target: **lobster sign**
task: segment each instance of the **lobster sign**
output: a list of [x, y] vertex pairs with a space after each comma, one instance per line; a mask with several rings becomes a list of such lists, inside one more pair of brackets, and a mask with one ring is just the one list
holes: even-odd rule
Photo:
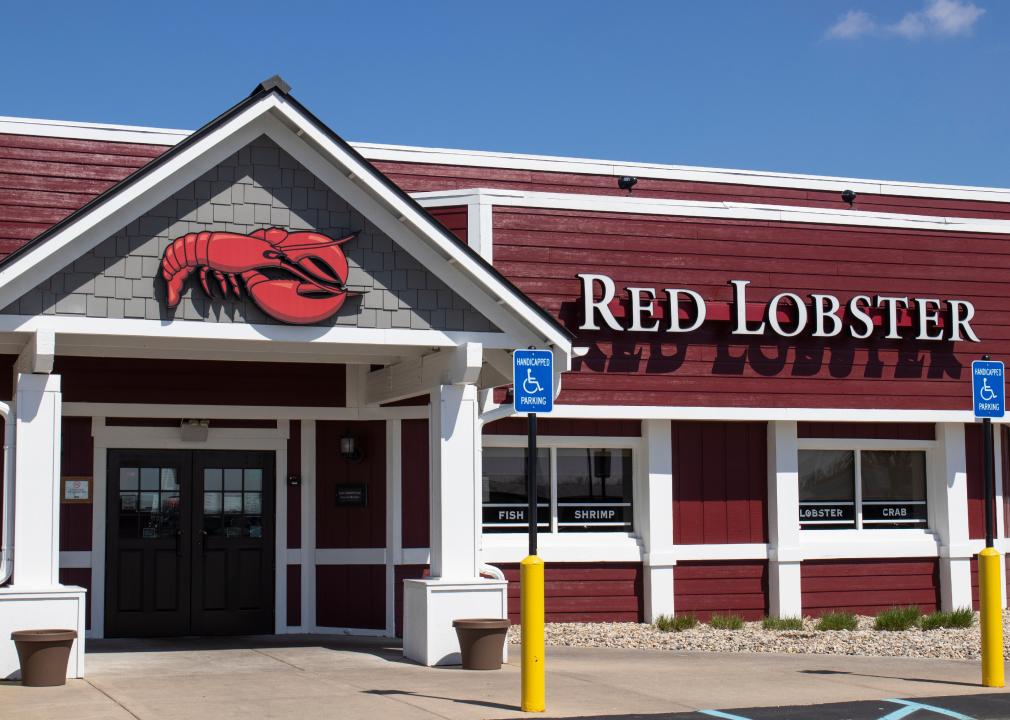
[[175, 308], [179, 304], [185, 282], [194, 271], [198, 271], [201, 286], [208, 296], [213, 296], [211, 278], [215, 280], [225, 298], [231, 293], [236, 297], [241, 297], [242, 288], [260, 309], [274, 319], [291, 324], [309, 324], [323, 321], [338, 312], [350, 294], [345, 285], [348, 274], [348, 262], [340, 246], [355, 237], [356, 233], [335, 240], [312, 231], [288, 232], [279, 228], [263, 228], [246, 235], [229, 232], [208, 232], [190, 233], [172, 240], [161, 260], [161, 273], [166, 283], [168, 308]]

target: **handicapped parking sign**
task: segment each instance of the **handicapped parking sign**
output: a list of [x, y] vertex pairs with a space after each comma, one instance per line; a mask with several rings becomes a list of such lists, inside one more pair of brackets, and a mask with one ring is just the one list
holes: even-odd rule
[[516, 412], [535, 413], [547, 413], [553, 411], [553, 353], [549, 350], [525, 349], [513, 351], [513, 378], [514, 408]]
[[974, 414], [976, 418], [1003, 418], [1005, 410], [1004, 363], [997, 361], [982, 360], [972, 362], [972, 379]]

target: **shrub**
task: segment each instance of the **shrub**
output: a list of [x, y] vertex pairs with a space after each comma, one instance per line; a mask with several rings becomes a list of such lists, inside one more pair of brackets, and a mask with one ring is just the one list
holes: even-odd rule
[[880, 613], [875, 617], [874, 624], [874, 629], [880, 631], [901, 631], [908, 630], [914, 627], [918, 624], [922, 614], [918, 607], [914, 606], [903, 606], [899, 607], [893, 607]]
[[713, 614], [709, 620], [709, 624], [713, 629], [728, 630], [740, 630], [743, 626], [743, 619], [739, 615], [729, 614]]
[[665, 632], [679, 632], [685, 630], [691, 629], [697, 626], [698, 620], [694, 614], [683, 614], [674, 616], [666, 615], [661, 615], [656, 619], [655, 624], [656, 628]]
[[772, 617], [765, 617], [762, 622], [762, 626], [764, 630], [803, 630], [803, 622], [802, 618], [798, 617], [776, 618]]
[[853, 613], [843, 612], [828, 612], [821, 616], [815, 628], [821, 631], [840, 630], [851, 631], [857, 629], [857, 618]]
[[874, 629], [881, 631], [901, 631], [908, 630], [918, 625], [922, 616], [920, 609], [915, 606], [895, 606], [879, 613], [874, 619]]
[[969, 608], [963, 608], [950, 612], [936, 612], [923, 616], [920, 620], [919, 625], [922, 630], [930, 630], [944, 628], [970, 628], [973, 624], [973, 611]]

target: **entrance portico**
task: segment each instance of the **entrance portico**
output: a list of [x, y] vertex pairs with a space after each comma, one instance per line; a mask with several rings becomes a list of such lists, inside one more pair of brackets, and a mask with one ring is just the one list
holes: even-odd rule
[[[504, 580], [482, 578], [479, 556], [480, 399], [508, 380], [509, 349], [534, 345], [555, 350], [559, 372], [570, 367], [570, 338], [566, 332], [303, 109], [277, 82], [260, 86], [248, 99], [12, 256], [0, 268], [0, 350], [12, 356], [14, 439], [13, 584], [0, 590], [0, 638], [16, 628], [74, 626], [81, 637], [204, 632], [194, 618], [206, 612], [232, 613], [214, 629], [395, 633], [399, 580], [413, 576], [404, 598], [405, 654], [425, 664], [453, 661], [457, 649], [449, 618], [506, 613]], [[421, 514], [416, 495], [404, 503], [405, 470], [412, 482], [424, 463], [427, 543], [404, 546], [405, 513]], [[332, 316], [300, 326], [276, 320], [331, 299], [336, 292], [347, 296]], [[235, 249], [215, 260], [214, 244], [240, 243], [279, 266], [235, 270]], [[90, 535], [74, 525], [72, 542], [60, 553], [61, 512], [90, 525]], [[86, 618], [84, 589], [60, 584], [60, 567], [90, 584], [90, 618]], [[364, 439], [364, 458], [339, 454], [344, 435]], [[184, 265], [181, 300], [172, 307], [166, 285]], [[12, 645], [3, 640], [0, 675], [16, 669]], [[352, 604], [373, 595], [381, 599], [380, 619]], [[87, 497], [68, 496], [65, 483], [87, 476]], [[426, 423], [425, 460], [415, 457], [418, 429], [410, 423]], [[273, 584], [270, 599], [249, 590], [265, 577]], [[338, 238], [348, 267], [339, 268], [329, 238]], [[83, 674], [83, 643], [79, 640], [71, 675]], [[271, 622], [237, 620], [268, 613]]]

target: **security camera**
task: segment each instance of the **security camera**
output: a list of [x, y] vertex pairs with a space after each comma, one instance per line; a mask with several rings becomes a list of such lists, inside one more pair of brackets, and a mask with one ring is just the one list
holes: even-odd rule
[[638, 180], [637, 177], [629, 176], [622, 176], [618, 178], [618, 185], [621, 190], [626, 190], [630, 193], [633, 187], [637, 184]]
[[845, 189], [841, 194], [841, 199], [845, 202], [851, 207], [852, 207], [857, 196], [855, 192], [849, 189]]

